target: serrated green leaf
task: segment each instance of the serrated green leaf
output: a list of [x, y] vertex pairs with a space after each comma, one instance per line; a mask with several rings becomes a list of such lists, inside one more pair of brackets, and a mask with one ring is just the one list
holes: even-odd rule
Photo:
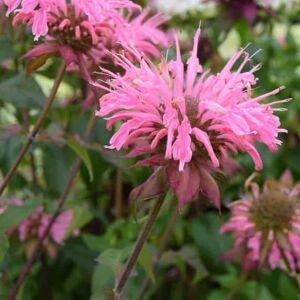
[[89, 173], [90, 179], [90, 181], [93, 181], [93, 170], [91, 161], [87, 150], [80, 144], [73, 139], [69, 138], [67, 141], [68, 145], [76, 154], [80, 156], [80, 157], [84, 163]]

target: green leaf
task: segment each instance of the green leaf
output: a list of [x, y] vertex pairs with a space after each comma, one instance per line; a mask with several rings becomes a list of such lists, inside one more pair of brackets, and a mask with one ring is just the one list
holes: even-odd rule
[[231, 242], [230, 237], [226, 235], [222, 235], [219, 233], [219, 229], [222, 224], [220, 219], [218, 215], [211, 213], [207, 213], [198, 219], [194, 219], [189, 227], [190, 233], [195, 243], [198, 247], [202, 260], [209, 271], [215, 272], [224, 271], [225, 265], [220, 259], [221, 255], [230, 248]]
[[74, 156], [72, 151], [67, 147], [58, 147], [52, 144], [47, 144], [43, 149], [43, 156], [42, 163], [44, 179], [47, 185], [49, 191], [53, 193], [55, 196], [59, 196], [65, 188], [70, 175], [70, 170], [73, 162]]
[[8, 102], [19, 108], [41, 108], [45, 100], [45, 96], [42, 91], [40, 87], [32, 76], [26, 80], [23, 73], [18, 75], [0, 83], [0, 99], [5, 102]]
[[70, 138], [66, 141], [68, 142], [68, 146], [81, 158], [85, 165], [89, 173], [90, 179], [90, 181], [93, 181], [93, 170], [91, 161], [87, 150], [80, 144], [73, 139]]
[[132, 248], [131, 246], [123, 249], [108, 249], [101, 253], [99, 257], [95, 260], [99, 263], [107, 266], [115, 272], [116, 272], [120, 271], [123, 262], [126, 260], [130, 253]]
[[226, 297], [228, 293], [227, 291], [223, 290], [216, 290], [212, 292], [207, 299], [208, 300], [219, 300], [226, 299]]
[[98, 236], [93, 234], [89, 234], [83, 233], [85, 234], [81, 234], [81, 238], [82, 238], [86, 246], [90, 249], [94, 251], [102, 252], [103, 251], [107, 248], [107, 238], [106, 240], [105, 236]]
[[201, 280], [206, 277], [208, 273], [207, 272], [200, 258], [199, 254], [197, 250], [194, 246], [190, 245], [186, 245], [177, 251], [172, 250], [166, 251], [163, 255], [161, 260], [163, 263], [174, 264], [178, 267], [183, 274], [185, 273], [186, 267], [188, 265], [193, 268], [196, 272], [193, 282], [194, 283], [195, 283]]
[[[261, 290], [257, 298], [257, 300], [276, 300], [270, 292], [265, 286], [262, 286]], [[288, 298], [291, 299], [293, 298]], [[294, 299], [296, 299], [295, 297]]]
[[73, 214], [72, 221], [67, 231], [65, 236], [67, 236], [71, 234], [75, 229], [79, 229], [86, 225], [91, 220], [93, 216], [92, 215], [88, 210], [83, 207], [74, 207], [72, 208]]
[[138, 261], [140, 264], [142, 266], [153, 283], [155, 282], [155, 277], [154, 273], [153, 266], [150, 253], [149, 245], [146, 243], [143, 247], [143, 248], [138, 259]]
[[[279, 280], [278, 287], [278, 292], [282, 300], [296, 299], [299, 299], [299, 293], [296, 285], [291, 282], [290, 278], [285, 274], [279, 274], [281, 275]], [[297, 297], [298, 294], [298, 298]]]
[[5, 257], [6, 254], [9, 248], [9, 242], [5, 234], [0, 234], [0, 263], [2, 262]]
[[18, 206], [10, 205], [3, 214], [0, 215], [0, 232], [4, 233], [4, 232], [13, 227], [17, 225], [23, 220], [32, 214], [41, 204], [39, 201], [33, 200], [35, 201], [31, 201], [25, 202], [23, 206]]
[[101, 264], [96, 267], [93, 275], [92, 282], [92, 295], [90, 299], [91, 300], [105, 300], [112, 299], [112, 297], [109, 297], [109, 293], [111, 295], [112, 290], [114, 286], [115, 276], [114, 272], [108, 266]]
[[0, 62], [1, 62], [6, 59], [11, 58], [15, 55], [15, 52], [10, 43], [8, 38], [6, 36], [2, 36], [0, 39], [0, 46], [1, 44], [0, 51]]

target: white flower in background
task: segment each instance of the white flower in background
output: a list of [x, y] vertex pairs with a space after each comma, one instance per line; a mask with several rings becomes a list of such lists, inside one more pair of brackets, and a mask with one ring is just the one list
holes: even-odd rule
[[158, 10], [169, 16], [178, 15], [183, 15], [189, 12], [196, 12], [200, 11], [211, 12], [214, 10], [215, 4], [213, 1], [201, 0], [150, 0], [151, 4]]
[[300, 0], [257, 0], [257, 3], [265, 7], [270, 7], [274, 10], [277, 10], [282, 8], [291, 9], [294, 7], [299, 9], [300, 7]]

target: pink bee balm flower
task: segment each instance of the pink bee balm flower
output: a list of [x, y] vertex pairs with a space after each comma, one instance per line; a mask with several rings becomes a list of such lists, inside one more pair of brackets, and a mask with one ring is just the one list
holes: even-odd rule
[[240, 256], [243, 263], [243, 268], [246, 270], [263, 266], [269, 266], [272, 270], [278, 267], [294, 271], [300, 268], [300, 208], [298, 200], [300, 192], [300, 182], [294, 186], [289, 172], [285, 172], [278, 183], [271, 180], [266, 182], [262, 193], [259, 193], [259, 188], [255, 183], [249, 183], [252, 187], [252, 193], [241, 200], [232, 203], [230, 206], [231, 215], [229, 221], [221, 227], [220, 232], [224, 233], [229, 231], [233, 232], [235, 241], [233, 249], [224, 254], [224, 258], [230, 260]]
[[[157, 68], [148, 58], [139, 57], [137, 51], [133, 50], [140, 63], [136, 66], [120, 55], [115, 57], [127, 73], [123, 76], [103, 70], [106, 74], [111, 76], [113, 80], [97, 85], [109, 92], [100, 99], [100, 109], [96, 115], [100, 117], [108, 116], [107, 126], [110, 130], [116, 122], [121, 121], [121, 125], [111, 139], [109, 148], [119, 150], [123, 148], [132, 150], [129, 155], [135, 156], [147, 153], [150, 157], [138, 163], [139, 165], [164, 166], [166, 171], [168, 182], [177, 195], [181, 209], [186, 203], [191, 201], [201, 192], [213, 200], [214, 204], [219, 206], [219, 194], [218, 187], [211, 175], [212, 171], [219, 169], [221, 161], [228, 156], [228, 152], [235, 153], [239, 150], [247, 152], [252, 158], [258, 171], [262, 166], [262, 161], [259, 154], [254, 145], [255, 141], [266, 144], [271, 151], [275, 151], [280, 142], [277, 138], [279, 132], [285, 130], [279, 129], [280, 123], [279, 118], [274, 115], [272, 105], [278, 103], [265, 104], [261, 101], [278, 93], [281, 88], [257, 97], [252, 97], [251, 88], [256, 82], [254, 74], [258, 65], [247, 71], [243, 71], [246, 63], [250, 61], [249, 55], [242, 50], [238, 51], [228, 62], [220, 73], [213, 75], [203, 69], [197, 58], [197, 50], [200, 30], [197, 30], [194, 40], [194, 47], [185, 67], [182, 61], [177, 36], [176, 47], [177, 59], [168, 63], [163, 59]], [[233, 68], [239, 59], [244, 56], [243, 61], [234, 72]]]
[[[47, 32], [44, 43], [37, 46], [25, 55], [33, 60], [41, 57], [46, 58], [51, 55], [58, 55], [62, 56], [68, 65], [78, 62], [79, 55], [86, 63], [91, 62], [95, 64], [111, 62], [111, 57], [107, 55], [108, 50], [114, 52], [118, 52], [128, 45], [132, 46], [150, 55], [159, 56], [159, 52], [155, 47], [168, 45], [168, 40], [163, 32], [158, 27], [167, 19], [158, 14], [145, 21], [147, 11], [142, 13], [135, 18], [131, 20], [129, 16], [125, 18], [119, 8], [127, 8], [128, 10], [138, 7], [130, 1], [93, 1], [72, 0], [69, 4], [62, 0], [51, 6], [47, 14], [46, 22]], [[22, 19], [20, 12], [15, 18], [15, 23]], [[32, 22], [29, 18], [27, 22]]]
[[[66, 12], [68, 4], [67, 0], [3, 0], [4, 4], [8, 7], [7, 15], [14, 11], [17, 13], [13, 23], [15, 24], [21, 21], [31, 27], [36, 40], [41, 36], [45, 36], [48, 32], [49, 28], [48, 26], [49, 16], [51, 16], [54, 11]], [[128, 0], [117, 0], [119, 1], [111, 0], [71, 0], [71, 5], [76, 6], [76, 10], [75, 14], [78, 14], [81, 10], [87, 17], [88, 21], [94, 24], [105, 21], [106, 16], [109, 14], [112, 19], [120, 18], [118, 9], [122, 8], [131, 9], [140, 7]]]

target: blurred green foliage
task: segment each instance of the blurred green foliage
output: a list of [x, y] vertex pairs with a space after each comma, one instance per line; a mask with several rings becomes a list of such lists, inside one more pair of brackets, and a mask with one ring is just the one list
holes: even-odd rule
[[[50, 212], [54, 211], [58, 198], [66, 184], [76, 155], [80, 155], [84, 162], [67, 201], [67, 207], [73, 209], [74, 217], [67, 234], [68, 240], [59, 248], [56, 258], [48, 258], [45, 252], [37, 259], [17, 299], [24, 300], [43, 299], [48, 300], [95, 300], [110, 299], [115, 279], [119, 274], [140, 229], [151, 201], [138, 204], [136, 211], [128, 201], [129, 192], [151, 174], [148, 169], [128, 167], [134, 162], [121, 156], [125, 155], [103, 148], [112, 134], [105, 129], [104, 121], [98, 119], [92, 138], [87, 145], [82, 142], [84, 131], [93, 108], [84, 110], [82, 105], [86, 87], [73, 73], [67, 73], [55, 103], [40, 134], [7, 190], [5, 198], [14, 197], [24, 200], [26, 206], [11, 208], [0, 217], [0, 299], [5, 299], [26, 260], [24, 249], [16, 237], [8, 241], [4, 232], [31, 214], [38, 205], [42, 205]], [[240, 264], [223, 262], [220, 255], [232, 245], [230, 236], [221, 236], [218, 231], [227, 217], [226, 204], [241, 197], [245, 180], [253, 171], [252, 161], [244, 154], [237, 158], [242, 165], [243, 171], [220, 182], [223, 204], [222, 217], [207, 202], [191, 203], [178, 218], [169, 238], [168, 246], [163, 252], [157, 269], [153, 269], [152, 262], [158, 251], [161, 238], [176, 205], [171, 201], [166, 204], [156, 224], [149, 241], [142, 253], [135, 272], [126, 288], [127, 299], [135, 299], [145, 278], [151, 278], [151, 286], [144, 299], [201, 300], [224, 300], [238, 286], [234, 300], [285, 300], [300, 299], [298, 281], [278, 270], [255, 273], [242, 282]], [[263, 93], [283, 85], [287, 88], [274, 98], [294, 98], [286, 106], [288, 112], [279, 112], [283, 128], [287, 128], [289, 132], [280, 136], [283, 143], [278, 152], [271, 155], [264, 147], [259, 147], [265, 166], [259, 177], [260, 182], [271, 177], [277, 177], [287, 168], [291, 170], [296, 180], [300, 180], [300, 15], [277, 12], [270, 14], [262, 13], [256, 23], [251, 25], [242, 19], [227, 20], [220, 11], [207, 15], [201, 11], [182, 16], [176, 16], [170, 19], [165, 27], [180, 29], [183, 42], [183, 50], [187, 54], [191, 47], [193, 34], [200, 21], [204, 39], [200, 46], [200, 56], [205, 66], [217, 71], [234, 51], [249, 44], [247, 50], [251, 54], [261, 50], [253, 58], [253, 64], [263, 64], [257, 75], [260, 79], [257, 89], [252, 93]], [[35, 74], [27, 78], [24, 73], [25, 61], [19, 58], [33, 46], [32, 36], [21, 26], [13, 29], [8, 21], [0, 33], [0, 174], [4, 175], [12, 164], [28, 132], [35, 122], [51, 86], [59, 63], [59, 59], [51, 59]], [[117, 215], [116, 201], [121, 201], [121, 215]], [[75, 236], [70, 233], [79, 228], [80, 234]], [[117, 194], [118, 185], [121, 190], [121, 199]], [[122, 174], [121, 179], [117, 179], [118, 169]], [[173, 55], [170, 49], [169, 58]]]

